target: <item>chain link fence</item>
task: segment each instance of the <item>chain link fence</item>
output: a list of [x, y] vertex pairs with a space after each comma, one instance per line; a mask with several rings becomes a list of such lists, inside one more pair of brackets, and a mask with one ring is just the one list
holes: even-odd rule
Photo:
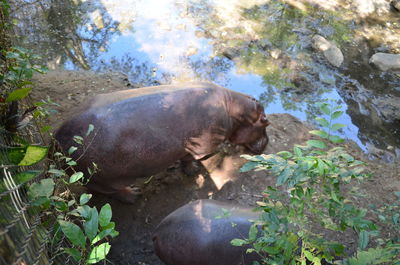
[[[28, 188], [32, 183], [40, 181], [45, 175], [47, 166], [45, 162], [42, 162], [33, 166], [18, 166], [14, 165], [9, 157], [25, 143], [33, 144], [42, 146], [47, 144], [41, 134], [38, 126], [34, 124], [30, 124], [23, 129], [13, 133], [8, 131], [1, 125], [0, 130], [0, 238], [0, 265], [23, 265], [46, 264], [77, 264], [69, 256], [63, 253], [63, 247], [69, 247], [66, 239], [60, 238], [56, 239], [55, 235], [58, 228], [56, 225], [56, 213], [49, 210], [44, 211], [33, 204], [29, 197]], [[1, 113], [3, 120], [9, 118], [6, 113]], [[27, 178], [26, 173], [27, 171], [30, 175], [35, 173], [34, 177]]]

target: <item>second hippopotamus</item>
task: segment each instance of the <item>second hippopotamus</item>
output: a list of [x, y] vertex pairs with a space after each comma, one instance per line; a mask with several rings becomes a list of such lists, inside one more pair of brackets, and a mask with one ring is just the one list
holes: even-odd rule
[[163, 219], [156, 229], [153, 235], [153, 243], [155, 252], [160, 259], [167, 265], [251, 265], [255, 261], [261, 261], [262, 258], [256, 253], [246, 253], [247, 248], [251, 245], [238, 247], [231, 244], [231, 240], [236, 239], [243, 239], [247, 237], [252, 224], [250, 220], [258, 220], [260, 213], [255, 212], [250, 208], [213, 200], [203, 200], [205, 199], [192, 202], [181, 207], [176, 210]]
[[87, 168], [92, 166], [92, 162], [97, 164], [98, 170], [88, 183], [88, 188], [94, 191], [109, 195], [126, 202], [133, 202], [135, 191], [131, 186], [137, 178], [148, 177], [165, 169], [176, 161], [190, 156], [197, 160], [204, 158], [215, 152], [218, 145], [227, 140], [235, 144], [242, 145], [252, 153], [259, 154], [265, 149], [268, 139], [265, 128], [269, 123], [262, 107], [257, 100], [249, 96], [209, 83], [190, 83], [192, 84], [168, 85], [126, 90], [96, 96], [74, 116], [62, 124], [54, 135], [63, 149], [67, 150], [74, 145], [73, 137], [77, 135], [84, 136], [90, 123], [94, 126], [94, 132], [86, 138], [84, 147], [73, 153], [72, 157], [79, 161], [76, 169], [85, 173]]

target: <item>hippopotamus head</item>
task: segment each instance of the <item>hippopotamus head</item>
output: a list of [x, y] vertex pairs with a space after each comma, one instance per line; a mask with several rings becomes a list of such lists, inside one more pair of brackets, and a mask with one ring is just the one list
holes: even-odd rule
[[233, 100], [232, 106], [230, 110], [231, 115], [236, 124], [236, 128], [233, 131], [229, 139], [234, 144], [242, 145], [252, 153], [257, 154], [261, 154], [268, 143], [268, 137], [266, 131], [266, 127], [270, 124], [265, 115], [263, 106], [254, 98], [244, 95]]

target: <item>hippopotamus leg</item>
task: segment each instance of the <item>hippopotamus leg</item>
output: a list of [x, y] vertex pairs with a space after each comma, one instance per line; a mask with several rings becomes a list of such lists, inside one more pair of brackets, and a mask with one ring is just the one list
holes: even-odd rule
[[112, 197], [124, 203], [132, 204], [136, 202], [137, 197], [143, 193], [141, 189], [139, 187], [133, 186], [128, 186], [124, 188], [119, 190], [112, 194], [110, 194]]
[[181, 169], [184, 174], [188, 176], [194, 176], [199, 173], [200, 169], [202, 165], [197, 160], [196, 161], [192, 155], [189, 154], [180, 160], [181, 164]]
[[111, 186], [106, 188], [105, 190], [104, 185], [96, 185], [98, 184], [94, 182], [90, 182], [87, 186], [90, 191], [99, 193], [104, 194], [120, 201], [124, 203], [133, 204], [142, 193], [143, 193], [140, 187], [140, 185], [133, 184], [128, 186], [114, 187]]

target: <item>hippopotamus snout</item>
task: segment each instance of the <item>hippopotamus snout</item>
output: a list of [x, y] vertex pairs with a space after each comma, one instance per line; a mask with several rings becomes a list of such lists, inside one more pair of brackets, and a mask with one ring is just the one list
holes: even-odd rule
[[[250, 220], [254, 220], [258, 218], [258, 213], [253, 212], [251, 208], [241, 207], [236, 205], [210, 200], [199, 200], [194, 202], [187, 204], [173, 212], [161, 221], [155, 230], [153, 237], [153, 244], [156, 255], [167, 265], [251, 265], [255, 261], [261, 261], [260, 256], [254, 253], [246, 253], [246, 249], [250, 246], [237, 247], [230, 244], [231, 239], [242, 238], [247, 235], [252, 224]], [[224, 215], [226, 209], [230, 214]]]
[[267, 134], [265, 134], [265, 136], [260, 138], [260, 139], [253, 143], [245, 144], [244, 143], [245, 148], [251, 152], [252, 153], [257, 155], [263, 153], [269, 141]]

